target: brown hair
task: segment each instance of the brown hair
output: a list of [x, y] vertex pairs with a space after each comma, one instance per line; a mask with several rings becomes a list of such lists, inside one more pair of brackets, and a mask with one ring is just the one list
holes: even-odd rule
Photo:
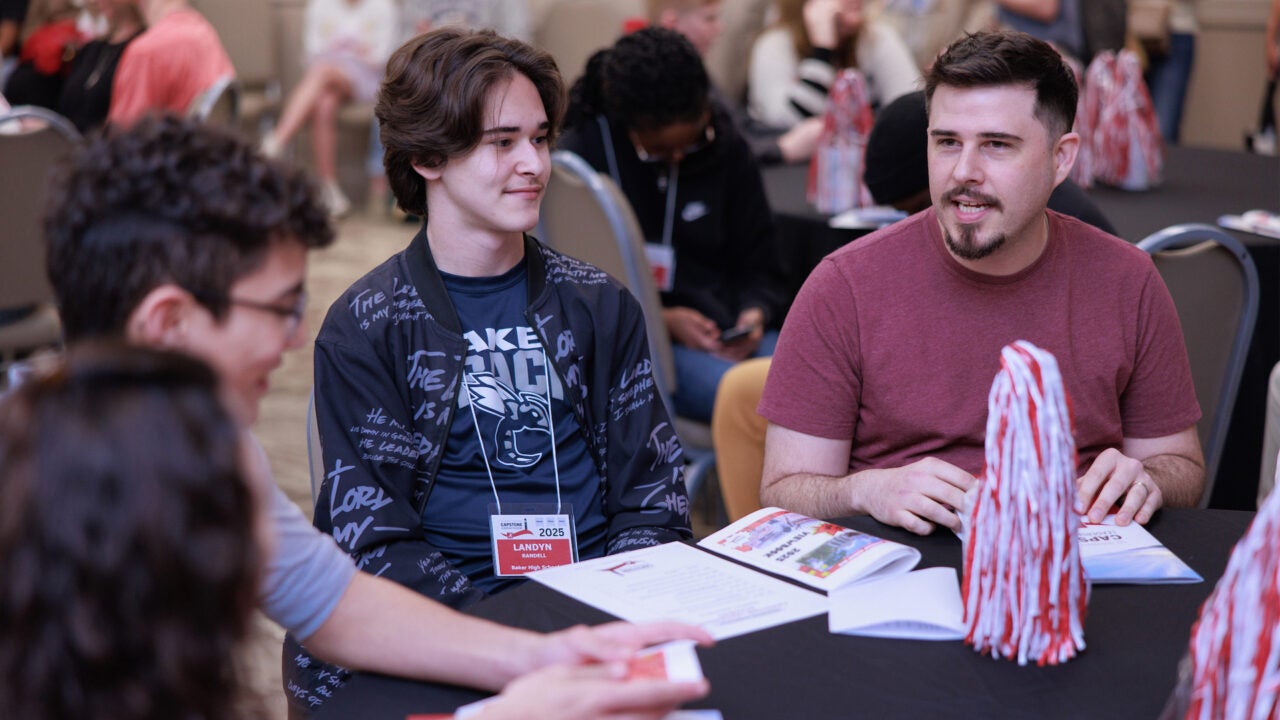
[[444, 165], [449, 159], [467, 154], [479, 144], [484, 127], [484, 114], [490, 90], [519, 73], [528, 78], [538, 91], [549, 121], [549, 138], [554, 139], [561, 122], [564, 105], [564, 85], [558, 69], [550, 54], [517, 40], [505, 38], [489, 30], [474, 32], [450, 26], [420, 35], [404, 44], [390, 58], [375, 108], [384, 149], [384, 163], [389, 184], [400, 206], [408, 213], [427, 217], [425, 181], [414, 169], [414, 164], [434, 168]]
[[187, 356], [152, 349], [88, 343], [72, 348], [60, 369], [22, 384], [0, 402], [0, 704], [6, 716], [37, 720], [64, 718], [95, 720], [239, 719], [263, 717], [263, 707], [247, 698], [241, 646], [248, 632], [261, 558], [256, 543], [254, 498], [241, 466], [240, 432], [218, 399], [218, 378], [208, 366]]
[[941, 85], [958, 88], [987, 87], [1001, 85], [1024, 85], [1036, 92], [1035, 117], [1041, 121], [1054, 139], [1071, 130], [1077, 107], [1078, 91], [1074, 75], [1057, 51], [1047, 43], [1023, 32], [1009, 31], [994, 31], [967, 35], [946, 48], [925, 74], [926, 110], [937, 87]]

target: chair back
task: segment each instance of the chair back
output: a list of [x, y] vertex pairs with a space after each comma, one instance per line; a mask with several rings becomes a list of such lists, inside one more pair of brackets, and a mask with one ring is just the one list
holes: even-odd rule
[[308, 466], [312, 505], [315, 506], [320, 488], [324, 479], [324, 464], [316, 414], [314, 386], [308, 395], [307, 415], [305, 421], [307, 440]]
[[79, 133], [67, 119], [43, 108], [20, 106], [0, 115], [0, 127], [14, 132], [0, 132], [0, 187], [5, 188], [0, 194], [0, 295], [0, 310], [53, 302], [53, 292], [45, 271], [45, 246], [42, 226], [50, 172], [55, 163], [72, 150], [80, 139]]
[[585, 71], [586, 62], [595, 51], [611, 45], [622, 33], [624, 23], [628, 18], [646, 15], [645, 3], [640, 0], [559, 0], [549, 7], [533, 32], [533, 44], [544, 49], [554, 57], [568, 86]]
[[65, 118], [43, 108], [20, 106], [0, 115], [0, 189], [0, 261], [0, 314], [5, 316], [0, 325], [0, 368], [20, 353], [60, 344], [61, 327], [54, 304], [54, 294], [47, 275], [43, 222], [51, 167], [78, 144], [80, 137], [74, 126]]
[[1206, 463], [1206, 487], [1199, 506], [1208, 507], [1257, 314], [1259, 286], [1256, 268], [1246, 248], [1236, 239], [1218, 228], [1203, 224], [1181, 224], [1166, 228], [1145, 238], [1137, 246], [1150, 253], [1173, 298], [1187, 347], [1196, 392], [1203, 414], [1197, 428]]
[[559, 251], [595, 265], [623, 283], [639, 301], [644, 310], [655, 379], [668, 406], [675, 387], [674, 362], [668, 334], [661, 320], [661, 301], [644, 253], [643, 234], [628, 201], [611, 177], [598, 172], [579, 156], [566, 150], [552, 153], [552, 176], [541, 209], [538, 237]]
[[236, 130], [239, 122], [239, 102], [240, 88], [239, 81], [233, 76], [224, 76], [219, 78], [210, 86], [196, 96], [188, 108], [187, 115], [211, 125]]
[[1277, 468], [1277, 457], [1280, 452], [1280, 361], [1273, 368], [1269, 378], [1264, 427], [1263, 445], [1257, 499], [1257, 506], [1261, 507], [1266, 498], [1274, 488]]
[[[566, 150], [552, 153], [552, 175], [541, 209], [538, 237], [559, 251], [597, 266], [622, 282], [636, 297], [643, 308], [655, 383], [667, 408], [672, 410], [671, 396], [676, 389], [674, 359], [669, 335], [662, 320], [662, 304], [645, 255], [643, 233], [626, 197], [610, 177], [598, 172], [579, 156]], [[708, 473], [714, 470], [714, 455], [709, 424], [677, 416], [672, 413], [675, 429], [682, 442], [689, 465], [686, 469], [686, 483], [690, 497], [696, 493]]]

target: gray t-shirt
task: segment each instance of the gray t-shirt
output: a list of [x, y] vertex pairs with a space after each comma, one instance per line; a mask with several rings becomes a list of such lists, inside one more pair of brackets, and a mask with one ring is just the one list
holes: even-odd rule
[[329, 617], [357, 571], [350, 557], [338, 547], [332, 539], [315, 528], [272, 479], [264, 452], [256, 439], [246, 433], [258, 456], [265, 481], [267, 509], [271, 526], [273, 545], [264, 569], [262, 585], [259, 590], [259, 603], [264, 613], [298, 638], [304, 640], [316, 632]]

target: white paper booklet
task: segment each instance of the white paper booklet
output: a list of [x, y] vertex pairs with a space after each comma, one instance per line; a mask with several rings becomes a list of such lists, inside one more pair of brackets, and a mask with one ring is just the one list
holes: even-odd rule
[[1086, 576], [1094, 584], [1178, 584], [1202, 582], [1203, 578], [1188, 566], [1141, 525], [1134, 523], [1124, 526], [1116, 526], [1113, 514], [1099, 524], [1082, 524], [1078, 534], [1081, 558]]
[[527, 577], [589, 605], [633, 623], [673, 619], [702, 627], [719, 640], [822, 614], [828, 609], [826, 597], [740, 566], [683, 543], [671, 543], [532, 572]]
[[930, 640], [963, 640], [966, 630], [963, 618], [963, 607], [956, 570], [946, 567], [932, 567], [904, 574], [872, 579], [833, 591], [829, 596], [829, 630], [833, 633], [877, 637]]
[[832, 523], [774, 507], [756, 511], [703, 539], [699, 545], [715, 552], [828, 592], [837, 588], [866, 579], [909, 572], [919, 561], [920, 553], [915, 548], [886, 540]]

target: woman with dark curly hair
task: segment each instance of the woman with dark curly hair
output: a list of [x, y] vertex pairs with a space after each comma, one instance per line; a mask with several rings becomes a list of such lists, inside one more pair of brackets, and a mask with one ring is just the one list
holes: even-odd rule
[[774, 224], [756, 161], [726, 112], [710, 99], [709, 79], [697, 51], [685, 37], [672, 30], [652, 26], [621, 38], [613, 47], [596, 53], [571, 91], [566, 130], [559, 147], [576, 153], [617, 182], [633, 207], [646, 238], [648, 254], [662, 298], [664, 323], [672, 338], [677, 377], [674, 402], [677, 415], [708, 421], [721, 375], [740, 359], [771, 354], [785, 301]]
[[249, 718], [263, 716], [260, 706], [243, 696], [237, 649], [247, 633], [259, 567], [254, 494], [241, 471], [240, 433], [219, 400], [217, 376], [205, 365], [186, 356], [137, 348], [91, 345], [72, 352], [58, 370], [20, 386], [0, 403], [0, 704], [6, 716], [34, 720], [58, 718], [133, 720]]

